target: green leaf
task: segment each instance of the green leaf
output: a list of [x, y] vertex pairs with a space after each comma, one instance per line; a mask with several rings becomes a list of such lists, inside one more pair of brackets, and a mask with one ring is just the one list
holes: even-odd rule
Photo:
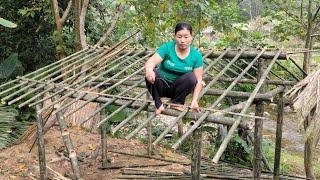
[[16, 28], [17, 26], [18, 25], [12, 22], [7, 20], [0, 17], [0, 24], [6, 27], [12, 28]]
[[21, 63], [18, 59], [18, 53], [13, 53], [0, 64], [0, 79], [5, 79], [19, 75], [21, 75], [23, 71], [23, 68]]

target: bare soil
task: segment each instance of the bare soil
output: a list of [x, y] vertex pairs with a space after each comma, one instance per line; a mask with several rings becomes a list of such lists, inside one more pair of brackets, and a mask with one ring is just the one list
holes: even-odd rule
[[[121, 174], [121, 169], [111, 169], [101, 170], [101, 156], [98, 156], [96, 160], [92, 160], [91, 156], [95, 151], [100, 143], [100, 134], [87, 132], [78, 128], [70, 128], [70, 133], [73, 143], [76, 148], [77, 154], [80, 158], [80, 167], [83, 179], [114, 179]], [[39, 179], [38, 159], [37, 155], [38, 153], [36, 145], [30, 153], [25, 142], [0, 151], [0, 180], [17, 179]], [[63, 156], [64, 147], [61, 134], [57, 126], [50, 129], [45, 136], [46, 156], [46, 160], [47, 166], [63, 176], [71, 179], [73, 176], [72, 170], [68, 159]], [[146, 149], [146, 145], [136, 140], [126, 140], [108, 137], [107, 142], [109, 150], [138, 154], [147, 154]], [[141, 165], [152, 164], [162, 164], [167, 162], [151, 159], [131, 156], [108, 152], [108, 158], [111, 166], [137, 164]], [[162, 147], [158, 147], [155, 151], [157, 157], [181, 161], [188, 162], [188, 158], [177, 153], [174, 153]], [[186, 171], [189, 167], [178, 164], [171, 163], [170, 165], [158, 167], [152, 167], [157, 169], [169, 171]]]

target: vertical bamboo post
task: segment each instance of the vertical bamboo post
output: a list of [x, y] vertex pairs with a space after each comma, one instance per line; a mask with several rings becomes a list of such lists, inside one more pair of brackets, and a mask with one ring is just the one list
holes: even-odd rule
[[191, 141], [192, 141], [191, 154], [191, 172], [192, 180], [198, 180], [200, 179], [200, 175], [201, 157], [201, 141], [202, 133], [201, 126], [195, 130], [193, 131]]
[[[253, 167], [254, 179], [260, 179], [261, 177], [261, 170], [262, 150], [262, 138], [263, 120], [261, 119], [255, 119], [254, 139], [254, 146]], [[266, 69], [266, 64], [264, 59], [260, 59], [258, 62], [258, 70], [257, 79], [261, 79], [263, 73]], [[256, 110], [255, 115], [258, 116], [263, 117], [264, 115], [264, 104], [263, 100], [259, 100], [256, 104]], [[264, 93], [265, 91], [265, 83], [263, 83], [259, 91], [260, 93]]]
[[280, 167], [281, 149], [282, 132], [283, 120], [284, 104], [283, 93], [282, 91], [279, 95], [279, 99], [277, 105], [277, 119], [276, 136], [275, 154], [274, 161], [274, 175], [273, 179], [278, 180], [279, 180]]
[[[153, 122], [149, 121], [147, 127], [147, 135], [148, 143], [147, 150], [148, 156], [151, 156], [152, 154], [152, 123]], [[151, 97], [149, 93], [146, 93], [146, 100], [152, 99], [151, 98]], [[151, 115], [150, 112], [147, 112], [147, 117], [148, 119]], [[147, 107], [151, 104], [149, 102]]]
[[[56, 113], [56, 116], [59, 123], [60, 129], [63, 139], [64, 144], [66, 148], [71, 162], [71, 166], [73, 170], [74, 176], [75, 174], [75, 179], [81, 179], [81, 175], [80, 170], [77, 159], [76, 151], [74, 149], [70, 136], [70, 134], [67, 128], [62, 111], [60, 111]], [[60, 105], [59, 104], [55, 104], [54, 107], [55, 111], [56, 110], [60, 108]], [[54, 96], [52, 99], [53, 103], [58, 97]]]
[[[100, 131], [101, 135], [101, 149], [102, 165], [102, 169], [107, 168], [107, 143], [106, 132], [107, 134], [106, 129], [106, 122], [105, 122], [103, 123], [102, 123]], [[102, 109], [101, 111], [101, 115], [102, 119], [104, 119], [105, 113], [105, 109]]]
[[38, 150], [40, 174], [40, 178], [41, 180], [45, 180], [47, 179], [46, 170], [46, 166], [45, 149], [44, 143], [43, 128], [43, 122], [42, 113], [39, 111], [42, 107], [42, 103], [40, 103], [36, 105], [37, 117], [37, 128], [38, 146]]

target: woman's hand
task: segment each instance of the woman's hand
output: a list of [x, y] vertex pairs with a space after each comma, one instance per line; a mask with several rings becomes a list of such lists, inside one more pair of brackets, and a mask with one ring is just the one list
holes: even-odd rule
[[146, 69], [146, 75], [145, 75], [147, 80], [152, 84], [155, 82], [155, 78], [156, 76], [154, 71], [152, 70], [154, 69]]
[[193, 101], [192, 100], [191, 105], [190, 107], [192, 111], [200, 112], [200, 108], [197, 101]]

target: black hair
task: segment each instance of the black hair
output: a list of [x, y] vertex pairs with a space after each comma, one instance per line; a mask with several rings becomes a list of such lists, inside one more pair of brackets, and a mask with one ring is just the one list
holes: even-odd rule
[[192, 26], [188, 23], [184, 22], [180, 22], [176, 25], [175, 29], [175, 33], [176, 35], [178, 31], [185, 29], [190, 31], [190, 34], [192, 34]]

